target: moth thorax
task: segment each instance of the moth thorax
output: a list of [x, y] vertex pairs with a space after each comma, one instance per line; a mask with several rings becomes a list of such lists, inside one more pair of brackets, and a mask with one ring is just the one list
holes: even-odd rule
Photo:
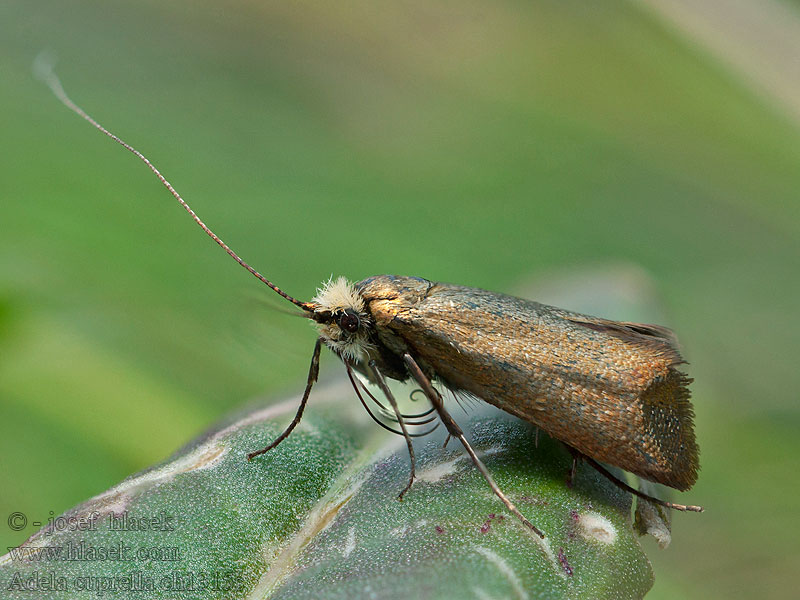
[[317, 306], [314, 313], [330, 315], [330, 318], [315, 322], [320, 337], [329, 348], [344, 358], [353, 361], [359, 361], [365, 358], [370, 347], [369, 338], [370, 321], [363, 298], [355, 286], [344, 277], [340, 277], [335, 280], [332, 278], [319, 289], [313, 301]]

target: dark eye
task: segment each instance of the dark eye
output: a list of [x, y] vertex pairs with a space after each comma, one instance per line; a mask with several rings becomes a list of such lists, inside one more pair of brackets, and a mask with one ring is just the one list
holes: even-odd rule
[[338, 324], [341, 329], [351, 334], [357, 332], [360, 324], [360, 320], [357, 314], [350, 309], [346, 309], [338, 319]]

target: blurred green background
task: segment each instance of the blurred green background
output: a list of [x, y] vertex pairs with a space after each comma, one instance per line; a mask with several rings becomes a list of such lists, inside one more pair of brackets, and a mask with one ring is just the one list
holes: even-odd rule
[[[42, 49], [52, 49], [67, 91], [95, 117], [149, 156], [208, 224], [240, 254], [294, 296], [307, 300], [331, 273], [357, 279], [387, 271], [509, 292], [540, 275], [620, 262], [637, 264], [651, 274], [664, 304], [664, 322], [678, 332], [691, 365], [702, 469], [698, 485], [683, 499], [708, 506], [705, 515], [675, 515], [673, 545], [664, 552], [645, 540], [657, 576], [652, 598], [783, 598], [796, 590], [800, 523], [798, 366], [800, 271], [800, 115], [788, 94], [759, 80], [759, 73], [794, 66], [798, 58], [776, 44], [751, 56], [722, 19], [716, 26], [735, 53], [703, 36], [702, 15], [670, 13], [671, 2], [486, 1], [372, 3], [4, 0], [0, 5], [0, 130], [4, 147], [0, 182], [0, 548], [20, 543], [37, 528], [11, 531], [5, 516], [15, 510], [42, 522], [162, 458], [229, 411], [256, 396], [276, 397], [302, 388], [314, 337], [309, 325], [271, 308], [283, 306], [206, 238], [139, 162], [63, 108], [31, 74], [31, 62]], [[800, 27], [800, 5], [774, 1], [757, 7], [729, 6], [724, 10], [770, 32]], [[326, 355], [321, 379], [339, 377], [339, 365]]]

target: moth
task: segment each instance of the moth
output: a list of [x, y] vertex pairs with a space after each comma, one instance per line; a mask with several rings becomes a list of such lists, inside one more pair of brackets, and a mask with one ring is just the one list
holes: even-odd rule
[[[40, 76], [63, 104], [141, 159], [198, 224], [234, 260], [314, 322], [318, 332], [303, 396], [293, 421], [270, 445], [247, 456], [250, 460], [278, 446], [299, 423], [318, 375], [321, 346], [325, 346], [341, 359], [359, 399], [378, 423], [405, 438], [410, 458], [409, 482], [399, 495], [400, 499], [411, 488], [415, 477], [415, 456], [411, 438], [410, 427], [438, 421], [452, 438], [457, 438], [491, 487], [510, 512], [541, 538], [545, 534], [521, 514], [495, 482], [446, 408], [436, 385], [474, 396], [532, 424], [564, 443], [573, 455], [572, 474], [578, 461], [584, 460], [623, 489], [665, 507], [700, 512], [703, 507], [668, 503], [632, 488], [608, 471], [600, 462], [617, 466], [645, 479], [685, 491], [695, 483], [699, 466], [688, 377], [679, 367], [684, 363], [671, 330], [656, 325], [611, 321], [489, 291], [409, 277], [381, 275], [353, 283], [344, 278], [328, 281], [311, 301], [298, 301], [250, 266], [208, 228], [152, 163], [141, 153], [99, 124], [68, 97], [51, 67], [40, 71]], [[428, 411], [411, 415], [402, 413], [385, 379], [416, 382], [432, 406]], [[379, 387], [392, 408], [390, 412], [353, 373], [358, 371]], [[364, 394], [391, 415], [398, 428], [387, 425], [371, 413]]]

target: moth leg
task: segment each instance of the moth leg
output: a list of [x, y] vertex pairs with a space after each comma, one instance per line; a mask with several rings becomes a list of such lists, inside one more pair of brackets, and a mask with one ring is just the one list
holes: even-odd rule
[[[343, 361], [348, 369], [348, 375], [357, 394], [361, 397], [360, 388], [379, 409], [382, 415], [388, 416], [396, 423], [397, 417], [393, 411], [391, 413], [369, 390], [361, 381], [356, 379], [352, 374], [351, 366], [344, 358]], [[429, 409], [423, 412], [411, 414], [401, 413], [401, 417], [405, 420], [408, 425], [419, 426], [435, 421], [439, 415], [429, 416], [436, 411], [432, 406]], [[414, 390], [420, 392], [422, 390]], [[412, 434], [411, 437], [416, 437]]]
[[618, 487], [636, 496], [664, 507], [682, 511], [701, 512], [705, 511], [702, 506], [685, 505], [668, 502], [644, 493], [630, 486], [615, 476], [603, 466], [594, 459], [582, 453], [575, 448], [565, 444], [567, 448], [573, 456], [573, 471], [577, 460], [583, 459], [602, 475], [608, 479]]
[[292, 431], [300, 422], [312, 388], [318, 377], [319, 369], [319, 362], [322, 339], [317, 339], [314, 349], [308, 375], [306, 388], [296, 414], [294, 418], [290, 424], [272, 443], [258, 451], [252, 452], [247, 455], [248, 461], [273, 449], [289, 436]]
[[[394, 429], [380, 420], [370, 409], [363, 397], [361, 391], [365, 391], [368, 395], [378, 406], [383, 407], [366, 388], [360, 381], [355, 378], [352, 367], [346, 359], [342, 358], [349, 379], [357, 396], [365, 410], [375, 423], [388, 431], [397, 435], [404, 435], [402, 431]], [[437, 422], [434, 426], [425, 431], [418, 433], [409, 433], [408, 436], [412, 438], [417, 437], [423, 437], [431, 433], [441, 424]], [[430, 422], [430, 419], [425, 421], [414, 422], [413, 425], [422, 425]], [[402, 416], [407, 419], [407, 415]]]
[[406, 442], [410, 460], [410, 473], [408, 483], [398, 496], [398, 500], [402, 501], [403, 497], [412, 487], [415, 477], [416, 460], [412, 440], [407, 430], [406, 425], [398, 406], [397, 402], [387, 384], [384, 377], [377, 367], [375, 361], [371, 360], [368, 364], [371, 371], [378, 385], [381, 389], [391, 405]]
[[404, 353], [403, 359], [409, 369], [410, 373], [421, 387], [436, 410], [450, 435], [460, 441], [475, 465], [493, 491], [504, 504], [509, 511], [543, 540], [546, 536], [519, 511], [498, 486], [465, 437], [463, 432], [449, 413], [445, 410], [441, 396], [437, 390], [433, 387], [430, 381], [410, 354]]
[[[572, 458], [571, 466], [567, 474], [567, 480], [566, 484], [568, 488], [572, 488], [573, 486], [576, 475], [578, 463], [583, 457], [583, 454], [578, 451], [578, 450], [567, 444], [564, 445], [570, 453]], [[537, 435], [538, 433], [538, 427], [537, 429]]]
[[622, 489], [629, 492], [638, 497], [649, 501], [661, 506], [681, 511], [703, 512], [704, 508], [700, 506], [679, 504], [668, 502], [644, 493], [630, 486], [622, 481], [591, 457], [584, 456], [584, 459], [594, 468], [613, 483]]

